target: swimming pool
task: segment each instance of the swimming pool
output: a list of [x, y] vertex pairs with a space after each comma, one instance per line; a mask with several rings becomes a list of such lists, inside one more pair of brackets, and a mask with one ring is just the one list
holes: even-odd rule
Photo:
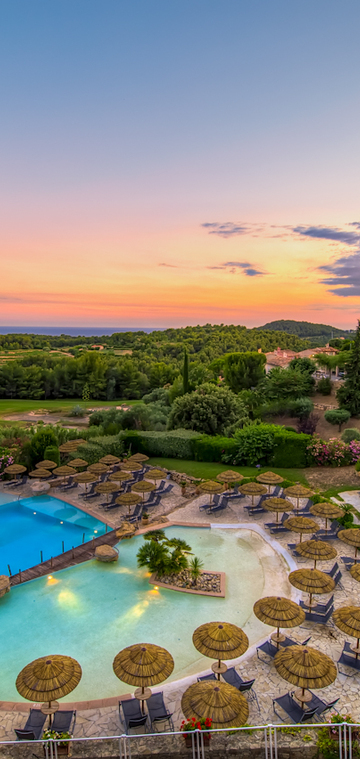
[[56, 573], [52, 579], [41, 578], [14, 588], [0, 600], [0, 615], [1, 623], [0, 652], [2, 671], [0, 692], [2, 700], [21, 700], [15, 688], [16, 676], [23, 666], [37, 657], [53, 653], [63, 653], [75, 657], [82, 665], [83, 677], [78, 686], [64, 701], [86, 700], [110, 697], [131, 691], [131, 687], [120, 682], [112, 672], [113, 657], [123, 648], [136, 642], [156, 643], [168, 649], [174, 657], [175, 665], [172, 681], [210, 668], [211, 662], [197, 652], [192, 643], [192, 633], [197, 626], [210, 620], [225, 620], [242, 626], [252, 644], [269, 633], [269, 629], [255, 618], [252, 612], [253, 603], [261, 596], [276, 593], [291, 596], [282, 558], [262, 537], [251, 530], [170, 527], [165, 530], [167, 535], [185, 539], [192, 547], [193, 553], [204, 561], [204, 568], [226, 572], [226, 599], [196, 596], [161, 588], [157, 590], [148, 584], [148, 572], [137, 567], [136, 554], [144, 539], [140, 536], [119, 543], [119, 562], [107, 565], [92, 561]]
[[0, 509], [0, 574], [8, 574], [8, 564], [13, 574], [37, 564], [41, 561], [41, 551], [44, 561], [49, 558], [89, 540], [95, 535], [99, 535], [105, 532], [105, 524], [84, 512], [59, 499], [47, 495], [43, 495], [22, 499], [15, 496], [1, 494]]

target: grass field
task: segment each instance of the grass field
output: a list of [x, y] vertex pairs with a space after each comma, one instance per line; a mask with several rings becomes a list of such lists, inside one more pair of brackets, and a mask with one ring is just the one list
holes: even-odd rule
[[[228, 465], [209, 462], [199, 462], [188, 460], [154, 457], [149, 460], [150, 465], [157, 465], [184, 473], [199, 479], [214, 479], [221, 472], [230, 467], [226, 466]], [[304, 470], [300, 469], [285, 469], [271, 468], [271, 470], [286, 479], [308, 485]], [[245, 477], [251, 477], [263, 472], [268, 471], [269, 467], [260, 469], [253, 467], [239, 467], [235, 466], [230, 468], [240, 473]]]
[[91, 400], [86, 403], [80, 399], [75, 399], [43, 400], [16, 400], [0, 399], [0, 418], [12, 414], [28, 413], [30, 411], [45, 410], [55, 414], [67, 413], [76, 405], [81, 405], [84, 409], [88, 408], [117, 406], [123, 404], [132, 405], [140, 401], [115, 400], [113, 401], [97, 401]]

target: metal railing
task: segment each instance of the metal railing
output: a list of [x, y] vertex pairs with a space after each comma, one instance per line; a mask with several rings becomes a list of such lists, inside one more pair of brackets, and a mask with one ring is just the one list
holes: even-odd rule
[[[214, 729], [210, 730], [210, 742], [208, 746], [207, 731], [196, 730], [186, 733], [182, 731], [149, 733], [130, 735], [126, 734], [86, 738], [76, 738], [57, 740], [53, 739], [33, 741], [0, 741], [0, 756], [6, 746], [13, 749], [8, 753], [20, 759], [30, 756], [36, 756], [35, 746], [42, 747], [45, 759], [62, 759], [65, 744], [72, 745], [74, 755], [75, 744], [79, 744], [79, 756], [104, 756], [104, 742], [111, 743], [109, 756], [121, 759], [135, 759], [136, 755], [178, 756], [182, 758], [185, 754], [190, 759], [205, 759], [212, 756], [222, 756], [221, 748], [224, 744], [213, 745], [214, 737], [223, 735], [226, 742], [242, 735], [246, 745], [242, 743], [242, 748], [249, 748], [253, 733], [257, 733], [256, 756], [263, 755], [263, 759], [278, 759], [279, 748], [283, 746], [288, 754], [290, 752], [283, 734], [290, 733], [292, 737], [299, 735], [298, 748], [302, 746], [302, 741], [313, 739], [307, 734], [312, 731], [330, 727], [335, 734], [333, 745], [339, 759], [352, 759], [353, 742], [358, 739], [360, 724], [338, 723], [306, 723], [299, 725], [273, 724], [235, 728]], [[187, 744], [187, 751], [184, 752], [184, 740], [186, 735], [188, 739]], [[159, 744], [160, 740], [163, 745], [163, 752]], [[302, 731], [306, 732], [305, 736], [301, 736]], [[311, 749], [316, 748], [312, 742]], [[306, 753], [304, 744], [304, 757]]]

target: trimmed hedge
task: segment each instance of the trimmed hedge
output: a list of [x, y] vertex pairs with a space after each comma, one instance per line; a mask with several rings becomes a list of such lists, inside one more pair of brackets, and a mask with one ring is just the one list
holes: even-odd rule
[[216, 462], [220, 462], [224, 454], [226, 455], [235, 456], [237, 451], [237, 447], [234, 439], [221, 436], [215, 436], [201, 435], [192, 441], [192, 453], [191, 458], [193, 458], [197, 461]]
[[303, 468], [307, 466], [309, 462], [309, 455], [307, 448], [313, 436], [302, 433], [291, 432], [287, 430], [279, 428], [279, 431], [274, 433], [274, 450], [273, 455], [269, 463], [275, 467], [290, 468]]
[[177, 430], [160, 432], [154, 431], [144, 431], [140, 432], [132, 431], [123, 431], [119, 433], [119, 437], [123, 442], [126, 449], [131, 448], [131, 453], [140, 452], [153, 457], [157, 456], [167, 458], [194, 459], [193, 444], [201, 435], [190, 430], [177, 429]]
[[124, 444], [118, 435], [114, 436], [93, 437], [90, 442], [85, 443], [78, 448], [75, 452], [70, 454], [70, 464], [72, 459], [80, 457], [87, 461], [90, 464], [98, 462], [103, 456], [110, 454], [117, 456], [120, 458], [124, 455]]
[[58, 446], [50, 445], [45, 448], [44, 453], [44, 460], [48, 459], [49, 460], [55, 462], [59, 467], [60, 465], [60, 454]]

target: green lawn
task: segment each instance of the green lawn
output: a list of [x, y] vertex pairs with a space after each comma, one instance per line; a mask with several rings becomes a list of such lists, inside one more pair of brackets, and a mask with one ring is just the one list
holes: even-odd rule
[[[209, 462], [199, 462], [188, 460], [154, 457], [149, 460], [150, 465], [157, 465], [193, 476], [199, 479], [215, 479], [217, 474], [231, 467], [227, 465]], [[280, 475], [285, 479], [300, 482], [305, 485], [308, 485], [305, 473], [306, 470], [300, 469], [285, 469], [271, 468], [271, 470]], [[270, 466], [260, 469], [253, 467], [242, 467], [232, 466], [231, 469], [240, 473], [247, 478], [269, 470]]]
[[111, 401], [96, 401], [92, 400], [85, 402], [80, 399], [36, 400], [7, 400], [2, 399], [0, 402], [0, 417], [11, 414], [23, 413], [27, 413], [34, 410], [45, 409], [53, 413], [66, 413], [76, 405], [80, 405], [85, 408], [92, 408], [100, 406], [114, 406], [123, 404], [132, 405], [140, 401], [117, 400]]

